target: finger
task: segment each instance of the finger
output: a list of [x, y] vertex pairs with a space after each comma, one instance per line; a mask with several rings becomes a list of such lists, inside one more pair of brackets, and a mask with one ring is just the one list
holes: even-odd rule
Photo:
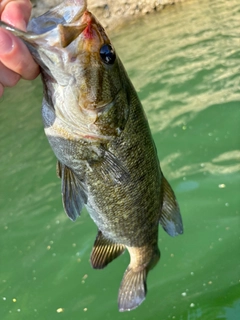
[[21, 76], [25, 79], [30, 80], [34, 79], [39, 73], [39, 67], [33, 59], [29, 51], [23, 42], [19, 39], [6, 30], [0, 29], [0, 60], [5, 66]]
[[3, 87], [10, 87], [15, 86], [20, 79], [20, 75], [12, 71], [6, 67], [0, 62], [0, 71], [1, 69], [0, 78], [0, 83], [2, 86]]
[[3, 94], [4, 90], [3, 84], [2, 86], [0, 82], [0, 99]]
[[31, 12], [32, 6], [30, 1], [28, 0], [20, 0], [16, 1], [10, 0], [3, 0], [1, 3], [0, 15], [2, 12], [1, 19], [2, 20], [20, 29], [25, 30], [26, 30], [26, 26], [28, 22]]

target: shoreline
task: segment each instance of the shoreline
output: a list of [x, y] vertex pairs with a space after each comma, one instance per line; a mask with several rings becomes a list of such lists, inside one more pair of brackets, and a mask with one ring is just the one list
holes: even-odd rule
[[[135, 20], [140, 17], [159, 11], [163, 10], [166, 6], [173, 5], [178, 2], [182, 2], [184, 0], [145, 0], [141, 1], [135, 0], [120, 0], [116, 1], [112, 0], [88, 0], [88, 7], [91, 12], [96, 15], [99, 20], [105, 29], [113, 29], [121, 25], [126, 21], [130, 19]], [[57, 5], [63, 1], [61, 0], [33, 0], [32, 3], [33, 4], [32, 17], [41, 15], [47, 11], [51, 8]]]

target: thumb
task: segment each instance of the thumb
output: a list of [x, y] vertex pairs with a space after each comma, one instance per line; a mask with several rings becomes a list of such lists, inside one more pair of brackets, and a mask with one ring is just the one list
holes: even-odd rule
[[1, 20], [2, 20], [9, 24], [13, 25], [15, 27], [25, 31], [26, 29], [27, 24], [31, 14], [32, 5], [30, 1], [31, 0], [20, 0], [16, 1], [10, 0], [3, 0], [1, 4], [1, 13], [2, 11]]

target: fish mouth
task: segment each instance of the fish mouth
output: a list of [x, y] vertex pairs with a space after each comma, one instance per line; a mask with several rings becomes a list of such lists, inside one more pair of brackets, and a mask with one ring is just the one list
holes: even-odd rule
[[[0, 27], [4, 28], [23, 40], [26, 44], [33, 45], [43, 45], [46, 43], [50, 44], [53, 46], [59, 46], [63, 48], [67, 47], [73, 41], [86, 29], [87, 25], [86, 23], [81, 25], [65, 25], [59, 24], [49, 31], [45, 33], [40, 34], [36, 34], [32, 32], [25, 32], [9, 25], [1, 20], [0, 22]], [[59, 35], [57, 38], [55, 32], [52, 30], [57, 29]]]
[[[87, 9], [87, 0], [66, 0], [39, 17], [36, 17], [30, 20], [27, 28], [27, 32], [20, 30], [1, 21], [0, 22], [0, 27], [4, 28], [23, 40], [31, 51], [35, 51], [35, 49], [42, 48], [48, 50], [48, 48], [65, 48], [70, 45], [73, 41], [81, 35], [81, 39], [90, 42], [87, 40], [100, 40], [101, 43], [106, 39], [102, 39], [104, 36], [103, 28], [97, 20]], [[90, 44], [89, 49], [92, 48], [92, 44]]]
[[40, 16], [34, 18], [30, 20], [29, 25], [28, 23], [27, 31], [32, 32], [36, 34], [44, 34], [52, 30], [58, 26], [56, 25], [66, 25], [77, 24], [80, 20], [83, 14], [87, 9], [87, 0], [66, 0], [62, 2], [62, 3], [46, 12], [46, 13]]
[[27, 32], [18, 29], [0, 20], [0, 27], [4, 28], [23, 40], [27, 44], [34, 46], [52, 46], [65, 48], [79, 36], [83, 31], [87, 34], [93, 19], [90, 19], [91, 13], [87, 11], [87, 4], [85, 0], [65, 0], [62, 4], [50, 10], [41, 16], [31, 19], [27, 28]]

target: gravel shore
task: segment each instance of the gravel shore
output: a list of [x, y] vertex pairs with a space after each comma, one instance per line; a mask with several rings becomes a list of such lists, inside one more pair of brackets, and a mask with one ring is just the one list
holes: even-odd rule
[[[166, 5], [172, 5], [177, 2], [181, 2], [183, 0], [145, 0], [141, 1], [135, 0], [88, 0], [88, 9], [95, 14], [105, 28], [112, 29], [124, 23], [128, 19], [136, 19], [137, 17], [152, 13], [158, 11], [162, 10]], [[51, 8], [62, 2], [61, 0], [33, 0], [33, 10], [32, 15], [35, 16], [42, 14]]]

